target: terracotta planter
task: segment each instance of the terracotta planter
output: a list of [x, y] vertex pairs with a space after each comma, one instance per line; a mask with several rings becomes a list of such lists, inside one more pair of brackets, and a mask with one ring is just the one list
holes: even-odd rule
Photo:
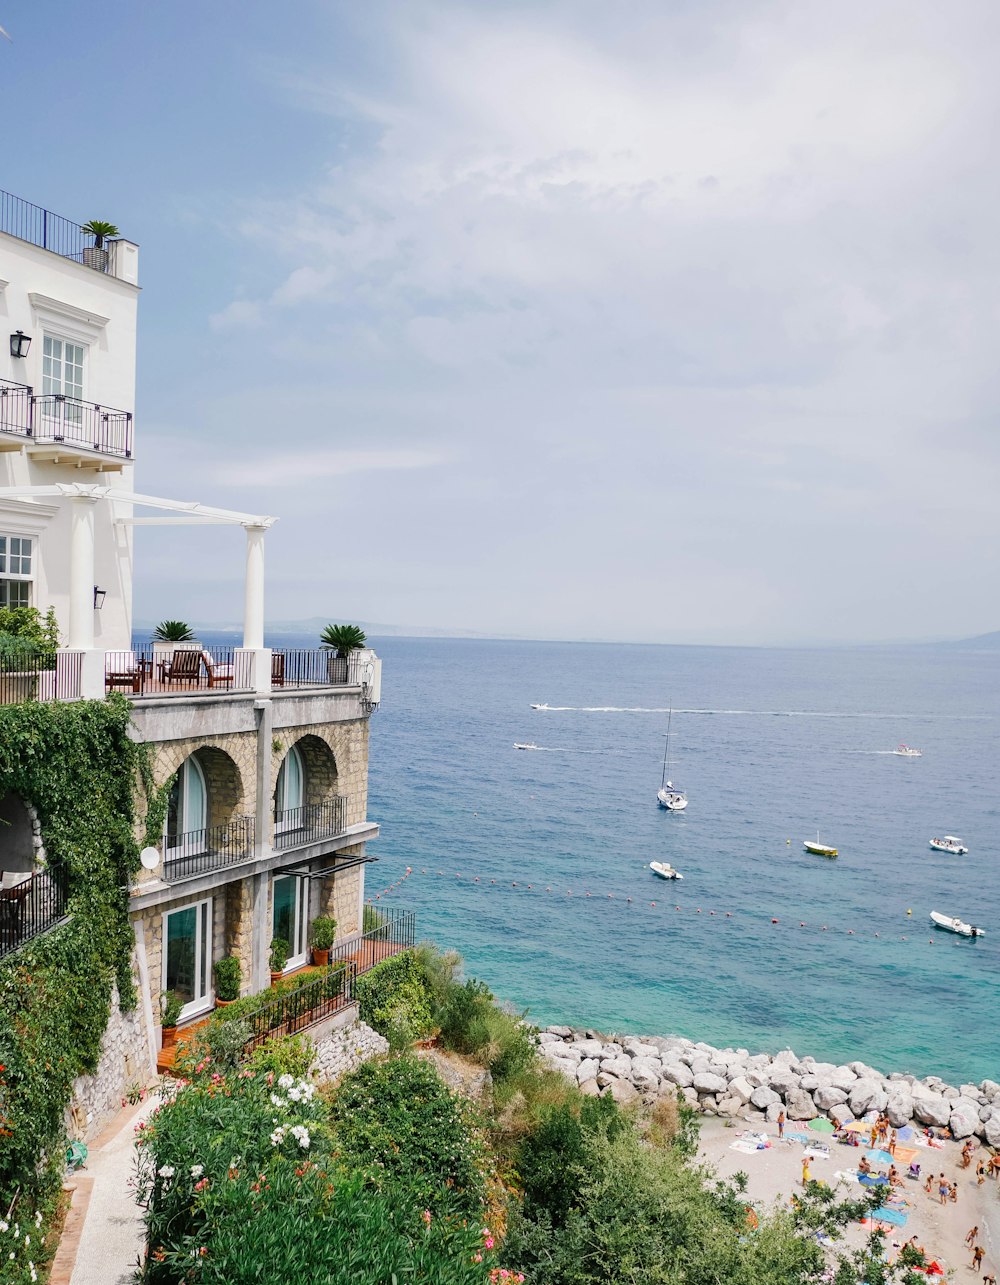
[[280, 982], [284, 975], [282, 971], [271, 971], [270, 974], [271, 985], [274, 986], [279, 982]]
[[329, 948], [323, 949], [312, 947], [312, 957], [314, 966], [321, 967], [326, 967], [329, 963]]
[[226, 1000], [216, 997], [214, 1002], [216, 1008], [223, 1008], [237, 1001], [234, 1000]]
[[174, 1048], [176, 1044], [177, 1034], [177, 1026], [168, 1027], [164, 1026], [160, 1028], [162, 1032], [161, 1049], [164, 1050]]

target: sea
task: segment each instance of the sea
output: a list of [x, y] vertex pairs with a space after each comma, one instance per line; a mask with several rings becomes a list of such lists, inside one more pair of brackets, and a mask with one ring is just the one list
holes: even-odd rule
[[[935, 647], [768, 649], [386, 637], [372, 640], [383, 660], [382, 704], [372, 719], [369, 814], [382, 828], [365, 876], [373, 904], [413, 908], [420, 937], [461, 953], [466, 970], [538, 1024], [564, 1023], [618, 1033], [674, 1034], [757, 1052], [787, 1048], [826, 1061], [862, 1060], [884, 1071], [936, 1074], [955, 1084], [1000, 1076], [1000, 653]], [[671, 708], [670, 775], [690, 799], [683, 814], [656, 806]], [[986, 936], [970, 941], [932, 928], [932, 909], [984, 926]], [[932, 851], [929, 838], [958, 834], [971, 850], [960, 857]], [[684, 875], [681, 883], [659, 881], [648, 868], [653, 860], [668, 861]], [[817, 837], [840, 850], [835, 861], [807, 854], [802, 841]], [[891, 753], [900, 741], [923, 750], [919, 759]]]

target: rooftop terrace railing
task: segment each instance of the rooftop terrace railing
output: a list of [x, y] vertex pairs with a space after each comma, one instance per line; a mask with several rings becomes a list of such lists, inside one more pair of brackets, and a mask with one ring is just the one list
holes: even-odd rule
[[360, 653], [354, 651], [345, 657], [338, 656], [335, 651], [324, 649], [278, 649], [273, 652], [272, 665], [272, 687], [291, 687], [359, 685], [361, 681], [361, 664]]
[[32, 701], [74, 700], [80, 697], [82, 670], [82, 654], [65, 652], [60, 654], [9, 656], [0, 659], [0, 705], [20, 704]]
[[86, 232], [81, 225], [7, 192], [0, 191], [0, 231], [66, 258], [103, 272], [107, 270], [108, 254], [106, 250], [96, 248], [93, 234]]
[[64, 873], [56, 874], [49, 871], [36, 871], [23, 881], [10, 888], [0, 890], [0, 959], [29, 941], [54, 927], [65, 918], [68, 898], [68, 882]]

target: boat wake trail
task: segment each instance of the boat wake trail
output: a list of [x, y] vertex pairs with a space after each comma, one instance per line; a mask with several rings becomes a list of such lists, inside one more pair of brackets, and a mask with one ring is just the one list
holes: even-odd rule
[[[989, 721], [993, 716], [985, 714], [938, 714], [865, 711], [775, 710], [692, 708], [673, 707], [672, 712], [678, 714], [708, 716], [734, 716], [792, 718], [934, 721]], [[591, 707], [555, 706], [544, 704], [532, 704], [530, 709], [545, 713], [560, 712], [630, 714], [668, 714], [672, 711], [667, 707], [628, 707], [606, 706]], [[892, 753], [896, 751], [857, 751], [868, 753]]]

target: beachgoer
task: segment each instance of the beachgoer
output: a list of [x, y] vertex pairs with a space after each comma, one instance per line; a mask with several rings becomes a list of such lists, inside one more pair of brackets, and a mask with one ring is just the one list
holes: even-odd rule
[[877, 1122], [878, 1134], [878, 1138], [880, 1142], [884, 1142], [888, 1135], [889, 1124], [888, 1117], [880, 1115]]
[[972, 1157], [973, 1147], [971, 1140], [967, 1140], [962, 1149], [961, 1156], [961, 1167], [966, 1169], [970, 1166]]
[[976, 1167], [977, 1185], [983, 1185], [987, 1171], [986, 1161], [981, 1158]]
[[778, 1136], [779, 1140], [783, 1138], [783, 1134], [786, 1118], [784, 1110], [781, 1110], [777, 1118]]
[[810, 1180], [809, 1157], [804, 1157], [802, 1161], [802, 1185], [807, 1186]]
[[973, 1251], [973, 1257], [972, 1266], [973, 1270], [978, 1270], [982, 1263], [985, 1252], [981, 1246], [977, 1245]]
[[897, 1143], [897, 1131], [893, 1128], [888, 1147], [889, 1154], [894, 1156]]
[[870, 1131], [870, 1148], [875, 1150], [878, 1137], [878, 1124], [873, 1124]]
[[979, 1230], [978, 1224], [970, 1229], [965, 1238], [965, 1243], [971, 1250], [978, 1236]]
[[940, 1175], [938, 1190], [939, 1196], [939, 1201], [941, 1205], [945, 1205], [948, 1198], [950, 1187], [948, 1183], [944, 1178], [944, 1175]]
[[871, 1172], [871, 1165], [866, 1156], [863, 1155], [860, 1159], [858, 1165], [858, 1172], [866, 1175]]
[[926, 1194], [931, 1194], [934, 1181], [934, 1174], [929, 1174], [925, 1183], [924, 1189]]
[[994, 1177], [1000, 1172], [1000, 1152], [991, 1156], [988, 1165], [989, 1176]]
[[951, 1184], [949, 1196], [951, 1203], [957, 1203], [958, 1193], [958, 1184], [957, 1181]]
[[895, 1166], [891, 1164], [888, 1176], [890, 1187], [902, 1185], [902, 1180]]

